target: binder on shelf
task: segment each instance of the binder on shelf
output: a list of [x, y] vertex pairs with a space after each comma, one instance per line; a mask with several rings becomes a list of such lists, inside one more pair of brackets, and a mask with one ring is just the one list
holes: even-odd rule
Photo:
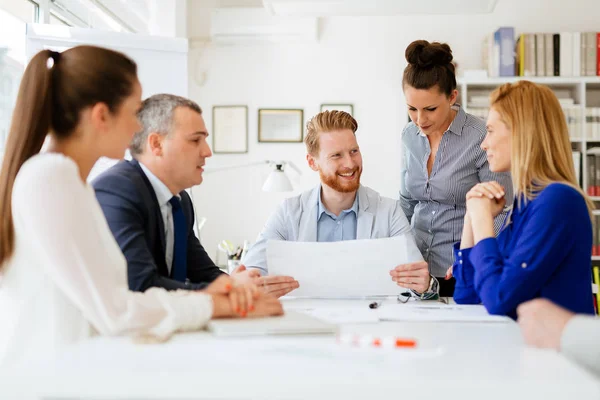
[[597, 32], [585, 32], [586, 40], [586, 54], [585, 58], [586, 64], [585, 71], [586, 69], [586, 76], [593, 76], [597, 75], [596, 71], [597, 49], [596, 42], [596, 38]]
[[501, 27], [495, 32], [494, 37], [496, 43], [497, 43], [499, 54], [498, 60], [499, 64], [499, 76], [506, 77], [515, 76], [515, 58], [514, 54], [515, 40], [515, 32], [513, 27]]
[[540, 33], [535, 34], [535, 45], [536, 67], [536, 76], [545, 76], [546, 69], [545, 64], [546, 57], [545, 56], [546, 49], [545, 48], [545, 35]]
[[[596, 284], [596, 285], [600, 284], [600, 267], [594, 265], [593, 270], [593, 277]], [[600, 290], [596, 295], [596, 307], [597, 313], [599, 309], [600, 311]]]
[[595, 184], [596, 180], [596, 168], [595, 164], [596, 158], [594, 154], [588, 154], [587, 157], [588, 183], [587, 181], [587, 194], [591, 196], [596, 196], [596, 188]]
[[556, 76], [561, 76], [560, 65], [560, 35], [556, 33], [554, 34], [553, 35], [553, 58], [554, 62], [553, 69], [553, 75]]
[[547, 32], [544, 36], [544, 40], [545, 44], [544, 43], [545, 59], [545, 76], [554, 76], [554, 53], [553, 34]]
[[573, 32], [572, 35], [572, 65], [573, 63], [572, 70], [572, 76], [581, 76], [581, 55], [582, 51], [581, 50], [581, 32]]
[[579, 186], [582, 186], [581, 177], [581, 152], [577, 151], [573, 151], [572, 154], [575, 172], [577, 182], [578, 182]]

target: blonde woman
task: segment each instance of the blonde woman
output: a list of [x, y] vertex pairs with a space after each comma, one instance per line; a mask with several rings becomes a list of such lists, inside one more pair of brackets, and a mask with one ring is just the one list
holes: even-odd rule
[[[487, 123], [487, 135], [481, 146], [486, 152], [491, 172], [511, 171], [515, 197], [507, 199], [503, 188], [496, 182], [478, 183], [467, 194], [467, 209], [461, 242], [455, 245], [455, 261], [453, 271], [456, 281], [455, 299], [457, 303], [483, 303], [490, 313], [516, 317], [516, 308], [524, 302], [541, 296], [575, 313], [593, 314], [591, 286], [590, 260], [592, 241], [591, 210], [593, 206], [591, 202], [577, 185], [571, 153], [571, 147], [564, 115], [557, 98], [549, 87], [525, 81], [498, 87], [491, 95], [491, 108]], [[513, 203], [513, 209], [505, 221], [498, 237], [494, 237], [493, 220], [502, 210], [507, 200]]]

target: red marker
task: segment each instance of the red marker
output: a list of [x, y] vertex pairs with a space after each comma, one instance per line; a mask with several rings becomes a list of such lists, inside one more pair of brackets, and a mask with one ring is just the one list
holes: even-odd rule
[[351, 345], [357, 347], [395, 348], [415, 348], [417, 344], [416, 340], [407, 338], [391, 337], [377, 337], [369, 335], [360, 335], [345, 334], [337, 336], [337, 342], [344, 345]]

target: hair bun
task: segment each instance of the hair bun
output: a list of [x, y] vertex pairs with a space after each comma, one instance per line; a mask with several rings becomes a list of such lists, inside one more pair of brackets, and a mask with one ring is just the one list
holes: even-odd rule
[[429, 42], [425, 40], [418, 40], [411, 43], [407, 48], [405, 52], [405, 56], [408, 63], [420, 68], [432, 68], [436, 66], [446, 66], [452, 62], [453, 58], [451, 49], [447, 44], [436, 42]]

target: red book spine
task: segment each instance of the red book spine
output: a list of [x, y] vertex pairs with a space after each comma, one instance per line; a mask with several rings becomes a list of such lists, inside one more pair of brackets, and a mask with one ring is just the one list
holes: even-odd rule
[[600, 76], [600, 32], [598, 32], [597, 35], [597, 76]]

